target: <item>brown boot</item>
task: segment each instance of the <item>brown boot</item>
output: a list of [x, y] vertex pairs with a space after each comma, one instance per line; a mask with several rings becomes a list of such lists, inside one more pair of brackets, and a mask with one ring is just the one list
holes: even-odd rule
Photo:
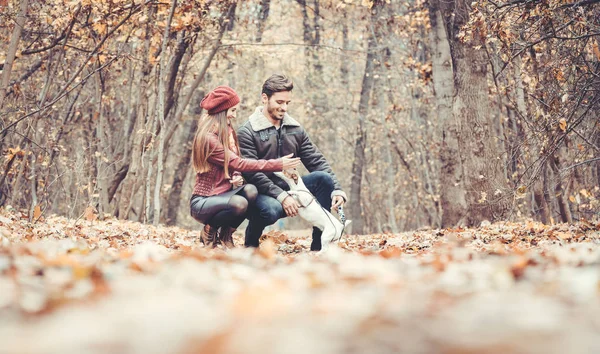
[[220, 237], [221, 241], [225, 248], [230, 248], [228, 249], [235, 248], [235, 246], [234, 241], [232, 235], [235, 232], [236, 228], [228, 227], [222, 227], [220, 230]]
[[213, 227], [207, 224], [206, 224], [201, 232], [201, 235], [200, 235], [202, 243], [207, 247], [215, 248], [217, 245], [219, 240], [217, 235], [218, 229], [217, 227]]

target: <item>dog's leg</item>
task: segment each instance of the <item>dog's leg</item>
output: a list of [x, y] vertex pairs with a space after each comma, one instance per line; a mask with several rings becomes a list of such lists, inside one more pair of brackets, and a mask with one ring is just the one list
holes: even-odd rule
[[321, 238], [322, 247], [322, 251], [323, 250], [327, 249], [331, 243], [336, 237], [336, 228], [334, 225], [330, 224], [326, 224], [323, 230]]

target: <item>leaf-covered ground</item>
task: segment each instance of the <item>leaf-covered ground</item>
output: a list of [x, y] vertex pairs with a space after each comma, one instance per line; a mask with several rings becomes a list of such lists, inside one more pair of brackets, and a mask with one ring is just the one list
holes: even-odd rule
[[[53, 217], [31, 225], [20, 214], [0, 211], [0, 353], [391, 353], [600, 353], [600, 224], [586, 222], [573, 225], [546, 226], [533, 222], [492, 224], [475, 229], [428, 230], [391, 235], [349, 236], [326, 253], [309, 252], [309, 232], [270, 232], [259, 250], [239, 248], [229, 251], [204, 249], [198, 242], [198, 231], [152, 226], [117, 220], [94, 222]], [[240, 233], [235, 243], [242, 244]]]

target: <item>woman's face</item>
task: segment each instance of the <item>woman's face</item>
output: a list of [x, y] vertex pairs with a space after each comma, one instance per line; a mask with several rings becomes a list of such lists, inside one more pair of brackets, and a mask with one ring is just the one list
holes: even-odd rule
[[239, 103], [234, 106], [228, 109], [226, 114], [227, 120], [227, 124], [230, 125], [231, 125], [231, 121], [236, 118], [237, 112], [239, 105]]

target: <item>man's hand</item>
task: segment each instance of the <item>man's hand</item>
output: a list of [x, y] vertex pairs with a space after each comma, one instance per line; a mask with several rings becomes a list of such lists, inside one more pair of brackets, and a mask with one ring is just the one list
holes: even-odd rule
[[241, 186], [244, 184], [244, 180], [242, 176], [238, 175], [235, 175], [230, 181], [230, 182], [233, 186], [233, 188], [236, 188]]
[[332, 198], [332, 210], [337, 210], [335, 209], [339, 206], [343, 206], [343, 205], [345, 202], [343, 197], [339, 195], [337, 195]]
[[294, 217], [298, 215], [298, 209], [299, 207], [296, 201], [292, 196], [288, 196], [283, 200], [282, 205], [284, 210], [289, 217]]

